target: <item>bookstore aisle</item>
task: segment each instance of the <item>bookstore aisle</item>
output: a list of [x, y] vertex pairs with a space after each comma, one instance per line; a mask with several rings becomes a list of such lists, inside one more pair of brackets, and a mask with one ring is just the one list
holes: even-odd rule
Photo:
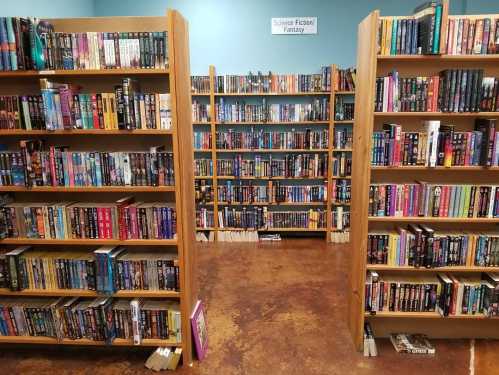
[[[227, 243], [198, 244], [197, 249], [198, 284], [200, 288], [200, 297], [206, 302], [210, 348], [206, 359], [202, 362], [195, 361], [194, 367], [180, 367], [175, 374], [196, 375], [311, 374], [395, 374], [401, 367], [405, 375], [420, 374], [442, 374], [469, 375], [470, 345], [469, 340], [432, 340], [438, 350], [434, 357], [414, 358], [397, 355], [388, 340], [377, 339], [380, 357], [366, 359], [355, 350], [346, 325], [346, 278], [349, 250], [346, 245], [329, 245], [322, 239], [295, 239], [273, 244], [239, 243], [235, 246]], [[114, 348], [107, 350], [87, 348], [83, 350], [73, 347], [53, 348], [40, 347], [20, 347], [16, 350], [0, 350], [0, 361], [3, 374], [94, 374], [152, 374], [144, 366], [147, 351], [130, 348]], [[499, 345], [495, 342], [477, 340], [475, 344], [475, 375], [496, 375], [492, 367]], [[94, 365], [88, 365], [91, 357]]]

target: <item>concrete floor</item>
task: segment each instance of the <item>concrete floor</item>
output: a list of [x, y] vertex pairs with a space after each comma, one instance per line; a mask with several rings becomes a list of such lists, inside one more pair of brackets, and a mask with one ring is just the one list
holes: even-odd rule
[[[207, 358], [201, 363], [196, 362], [192, 368], [185, 367], [176, 372], [180, 375], [236, 375], [361, 374], [387, 374], [464, 375], [470, 374], [470, 340], [433, 340], [438, 352], [434, 357], [422, 357], [397, 355], [388, 340], [377, 340], [380, 357], [367, 359], [354, 350], [346, 325], [346, 278], [349, 249], [345, 246], [327, 246], [324, 240], [285, 240], [274, 244], [216, 244], [200, 245], [198, 249], [200, 296], [206, 302], [210, 347]], [[93, 375], [134, 374], [151, 373], [142, 366], [149, 352], [138, 349], [112, 348], [37, 347], [1, 346], [0, 351], [0, 374], [70, 374]], [[499, 342], [477, 340], [475, 344], [474, 375], [499, 375]]]

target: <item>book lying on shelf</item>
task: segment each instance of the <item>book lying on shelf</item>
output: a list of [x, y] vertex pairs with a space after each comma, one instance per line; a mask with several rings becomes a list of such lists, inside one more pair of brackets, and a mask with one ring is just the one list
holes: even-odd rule
[[243, 158], [243, 155], [237, 155], [232, 159], [217, 159], [217, 168], [218, 176], [229, 176], [237, 178], [244, 177], [275, 177], [298, 178], [327, 178], [327, 167], [328, 159], [327, 155], [310, 153], [304, 153], [302, 154], [288, 154], [276, 156], [268, 155], [254, 155], [253, 159]]
[[355, 90], [356, 82], [356, 68], [352, 67], [351, 68], [341, 69], [336, 69], [334, 73], [333, 81], [334, 91], [349, 91], [353, 92]]
[[199, 299], [194, 307], [190, 318], [191, 322], [192, 330], [196, 351], [197, 356], [200, 361], [204, 359], [207, 353], [208, 347], [208, 335], [204, 304]]
[[422, 354], [435, 354], [436, 352], [435, 348], [429, 341], [427, 335], [417, 334], [395, 333], [390, 335], [390, 339], [397, 353]]
[[55, 32], [53, 26], [48, 22], [34, 18], [0, 17], [0, 43], [8, 47], [2, 54], [0, 69], [5, 71], [26, 70], [60, 69], [64, 70], [83, 69], [149, 68], [161, 69], [168, 66], [168, 44], [166, 31], [160, 32], [81, 32], [77, 33]]
[[151, 147], [149, 152], [110, 152], [88, 151], [74, 151], [65, 146], [46, 146], [41, 140], [20, 141], [20, 151], [14, 151], [0, 152], [0, 186], [17, 186], [36, 187], [40, 186], [79, 187], [134, 186], [171, 186], [175, 184], [174, 173], [173, 153], [164, 151], [163, 147]]
[[331, 66], [321, 67], [321, 73], [317, 74], [277, 74], [270, 72], [266, 75], [260, 72], [256, 74], [249, 72], [248, 75], [228, 75], [215, 77], [215, 93], [290, 93], [313, 92], [326, 92], [331, 90]]
[[211, 120], [211, 108], [210, 104], [202, 103], [196, 100], [193, 100], [192, 105], [192, 118], [193, 122], [200, 122], [209, 123]]
[[244, 231], [246, 230], [238, 231], [227, 231], [219, 230], [217, 233], [217, 241], [220, 242], [259, 242], [259, 235], [257, 231]]
[[268, 103], [266, 98], [261, 98], [261, 104], [248, 104], [244, 101], [233, 101], [221, 98], [215, 105], [215, 117], [217, 122], [236, 122], [240, 123], [249, 122], [256, 122], [269, 123], [276, 122], [280, 123], [308, 121], [327, 121], [330, 117], [330, 107], [328, 98], [316, 99], [311, 99], [309, 103], [288, 103], [284, 104]]
[[438, 54], [440, 51], [440, 43], [442, 23], [442, 14], [443, 8], [441, 2], [426, 2], [415, 8], [412, 16], [402, 17], [383, 17], [380, 21], [378, 28], [377, 42], [378, 46], [378, 54], [383, 55], [393, 55]]
[[196, 94], [209, 94], [210, 92], [210, 77], [208, 76], [191, 76], [191, 93]]
[[400, 124], [383, 124], [383, 131], [373, 132], [372, 137], [372, 145], [371, 164], [375, 166], [426, 166], [430, 167], [441, 166], [449, 167], [454, 166], [499, 166], [499, 133], [496, 129], [496, 119], [475, 119], [475, 129], [471, 131], [457, 131], [454, 125], [443, 125], [439, 120], [423, 121], [424, 132], [403, 132]]
[[418, 216], [427, 217], [473, 218], [499, 218], [499, 186], [483, 185], [464, 185], [434, 184], [421, 181], [409, 184], [371, 184], [369, 190], [369, 201], [368, 212], [369, 216], [412, 217]]
[[384, 77], [377, 77], [376, 84], [375, 112], [446, 112], [455, 113], [489, 111], [498, 111], [499, 77], [485, 77], [483, 69], [448, 69], [441, 71], [438, 75], [427, 77], [400, 77], [399, 73], [395, 70]]
[[280, 241], [281, 241], [281, 237], [280, 234], [276, 233], [278, 234], [265, 234], [259, 235], [259, 241], [269, 242]]
[[447, 23], [447, 37], [445, 45], [445, 50], [448, 55], [480, 55], [495, 54], [499, 53], [499, 18], [490, 17], [476, 18], [471, 18], [466, 16], [450, 17]]
[[118, 239], [122, 240], [139, 239], [176, 239], [176, 213], [174, 204], [161, 202], [135, 202], [134, 197], [126, 197], [110, 203], [70, 202], [16, 202], [8, 204], [0, 208], [7, 213], [8, 238], [50, 239]]
[[100, 247], [94, 250], [83, 250], [43, 251], [27, 246], [22, 246], [10, 251], [0, 251], [0, 288], [8, 288], [13, 291], [30, 290], [69, 290], [73, 289], [95, 291], [99, 293], [114, 293], [120, 290], [158, 290], [180, 291], [178, 258], [172, 254], [137, 251], [118, 246], [108, 246]]
[[236, 149], [252, 149], [256, 150], [275, 149], [327, 149], [329, 140], [329, 130], [315, 130], [307, 129], [304, 131], [297, 131], [294, 129], [288, 132], [280, 131], [265, 131], [262, 129], [255, 129], [252, 125], [251, 130], [245, 131], [235, 131], [231, 129], [227, 131], [216, 131], [216, 148], [225, 150]]
[[110, 297], [86, 298], [72, 297], [50, 298], [4, 298], [0, 299], [0, 336], [38, 336], [72, 340], [85, 339], [112, 344], [115, 339], [121, 339], [134, 340], [134, 345], [140, 345], [143, 339], [152, 339], [167, 340], [173, 343], [181, 343], [181, 316], [178, 302], [157, 300], [140, 300], [114, 299]]
[[176, 370], [182, 353], [182, 348], [176, 348], [158, 347], [156, 351], [151, 354], [146, 361], [145, 366], [147, 368], [154, 371], [169, 370]]

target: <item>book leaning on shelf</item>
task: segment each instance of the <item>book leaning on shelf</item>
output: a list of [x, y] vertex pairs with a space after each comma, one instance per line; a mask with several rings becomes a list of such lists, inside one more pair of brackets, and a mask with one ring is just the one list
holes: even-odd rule
[[365, 291], [365, 311], [374, 314], [378, 312], [433, 312], [443, 317], [461, 315], [494, 317], [499, 315], [499, 275], [495, 273], [483, 273], [479, 275], [460, 276], [449, 274], [406, 276], [401, 277], [382, 275], [374, 271], [368, 271], [366, 276]]
[[162, 202], [156, 202], [147, 203], [134, 201], [133, 197], [126, 197], [111, 203], [49, 202], [16, 202], [7, 204], [0, 208], [7, 217], [8, 238], [53, 239], [118, 239], [122, 240], [139, 239], [176, 239], [176, 212], [173, 205]]
[[447, 23], [447, 38], [445, 46], [446, 53], [449, 55], [476, 55], [499, 54], [499, 18], [487, 17], [473, 19], [465, 16], [450, 18]]
[[369, 216], [382, 217], [386, 216], [395, 217], [438, 217], [461, 218], [499, 218], [499, 186], [487, 185], [461, 185], [429, 183], [421, 181], [409, 184], [371, 184], [369, 190], [369, 201], [368, 210]]
[[173, 186], [175, 182], [174, 175], [173, 154], [169, 152], [164, 152], [162, 147], [151, 147], [149, 152], [109, 152], [87, 151], [73, 151], [66, 147], [53, 146], [45, 147], [42, 140], [20, 141], [21, 151], [14, 151], [0, 152], [0, 186], [22, 186], [31, 187], [35, 186], [88, 187], [123, 186]]
[[454, 125], [444, 125], [434, 120], [423, 122], [423, 131], [417, 132], [403, 132], [400, 124], [383, 124], [383, 131], [373, 132], [372, 137], [373, 146], [372, 151], [371, 165], [380, 166], [418, 165], [431, 167], [440, 166], [450, 167], [455, 166], [499, 166], [499, 134], [496, 130], [496, 119], [476, 119], [474, 131], [457, 131]]
[[83, 69], [111, 69], [128, 68], [163, 69], [168, 66], [168, 43], [166, 31], [158, 32], [87, 32], [71, 33], [55, 32], [53, 26], [49, 22], [40, 20], [36, 18], [0, 17], [0, 43], [2, 50], [0, 61], [0, 70], [6, 71], [56, 69], [66, 70]]
[[354, 91], [356, 84], [356, 68], [352, 68], [342, 69], [336, 69], [334, 73], [333, 81], [334, 91]]
[[0, 288], [8, 288], [13, 291], [32, 290], [47, 291], [62, 290], [86, 290], [106, 294], [111, 294], [121, 290], [180, 291], [178, 260], [176, 256], [171, 254], [138, 251], [116, 246], [105, 246], [92, 250], [77, 250], [45, 251], [27, 246], [23, 246], [12, 250], [0, 250]]
[[427, 77], [412, 77], [402, 78], [395, 69], [386, 76], [376, 78], [375, 112], [450, 112], [455, 113], [489, 111], [499, 111], [499, 79], [495, 77], [485, 77], [483, 69], [447, 69], [442, 71], [438, 75]]
[[426, 225], [409, 224], [407, 228], [399, 227], [391, 231], [372, 231], [368, 234], [367, 257], [367, 264], [383, 264], [391, 266], [397, 266], [424, 267], [428, 268], [469, 266], [484, 267], [499, 267], [499, 234], [492, 232], [482, 231], [478, 233], [438, 230]]
[[191, 76], [191, 93], [194, 94], [209, 94], [210, 92], [210, 77], [208, 76]]
[[160, 300], [124, 299], [116, 299], [109, 297], [88, 298], [72, 297], [63, 297], [59, 298], [0, 298], [0, 336], [22, 336], [51, 337], [59, 341], [85, 339], [101, 342], [111, 345], [115, 339], [126, 339], [136, 345], [140, 345], [144, 339], [152, 339], [167, 340], [171, 343], [181, 343], [182, 336], [181, 327], [181, 316], [178, 302]]
[[317, 74], [277, 74], [270, 72], [266, 75], [259, 72], [256, 74], [250, 73], [244, 76], [240, 75], [215, 76], [215, 93], [289, 93], [312, 92], [326, 92], [331, 90], [331, 67], [326, 66], [321, 68], [321, 73]]

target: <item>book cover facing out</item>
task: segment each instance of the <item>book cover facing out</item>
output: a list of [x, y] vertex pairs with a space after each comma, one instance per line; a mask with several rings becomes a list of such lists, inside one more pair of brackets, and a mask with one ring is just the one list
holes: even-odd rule
[[191, 323], [194, 340], [198, 359], [203, 360], [206, 354], [208, 347], [208, 338], [204, 307], [203, 303], [199, 300], [198, 300], [191, 316]]

